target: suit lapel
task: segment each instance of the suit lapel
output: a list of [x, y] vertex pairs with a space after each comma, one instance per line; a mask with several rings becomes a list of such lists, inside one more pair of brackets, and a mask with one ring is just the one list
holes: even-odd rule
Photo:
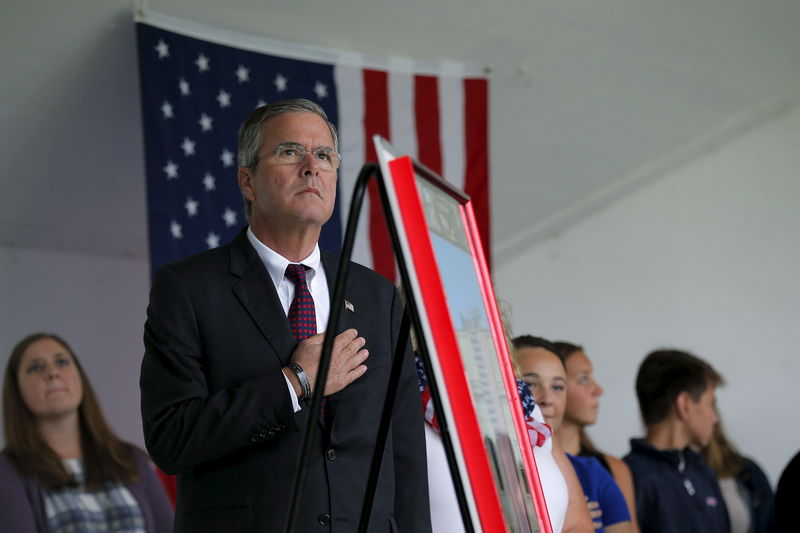
[[296, 344], [275, 288], [263, 264], [247, 239], [246, 230], [243, 230], [231, 245], [230, 273], [239, 279], [234, 283], [232, 289], [238, 300], [246, 310], [262, 334], [271, 345], [282, 365], [287, 364]]
[[[321, 257], [324, 268], [328, 286], [330, 299], [334, 297], [335, 284], [339, 266], [339, 256], [322, 251]], [[335, 306], [341, 307], [339, 317], [338, 324], [334, 331], [327, 330], [325, 331], [335, 335], [354, 326], [354, 317], [352, 312], [344, 308], [344, 301], [337, 302], [331, 301], [331, 316]], [[332, 429], [335, 420], [338, 405], [342, 395], [338, 393], [326, 398], [325, 413], [325, 420], [320, 419], [323, 428]], [[348, 295], [351, 288], [351, 274], [345, 284], [344, 299], [348, 301]]]
[[[338, 274], [339, 262], [339, 257], [321, 250], [321, 259], [324, 267], [329, 293], [329, 297], [333, 298], [334, 294], [336, 278]], [[339, 319], [335, 334], [337, 334], [347, 329], [352, 327], [352, 313], [343, 308], [344, 302], [335, 302], [331, 301], [331, 306], [330, 310], [332, 315], [335, 306], [343, 307], [340, 311]], [[348, 300], [348, 294], [351, 284], [349, 280], [345, 284], [344, 299]]]

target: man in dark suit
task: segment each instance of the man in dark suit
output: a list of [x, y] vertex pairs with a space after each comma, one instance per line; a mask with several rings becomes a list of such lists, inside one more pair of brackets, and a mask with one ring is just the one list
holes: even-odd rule
[[[298, 521], [297, 531], [356, 531], [394, 350], [397, 343], [402, 309], [396, 290], [388, 281], [360, 265], [351, 264], [343, 309], [324, 391], [308, 390], [315, 382], [323, 334], [330, 312], [329, 294], [336, 276], [337, 258], [320, 251], [317, 243], [321, 227], [333, 213], [339, 159], [336, 132], [319, 106], [307, 100], [286, 100], [255, 109], [240, 130], [238, 180], [250, 226], [231, 243], [161, 268], [154, 276], [144, 337], [146, 349], [141, 374], [142, 410], [146, 445], [156, 464], [168, 473], [178, 473], [176, 532], [271, 532], [284, 530], [312, 394], [325, 395], [324, 417], [312, 455]], [[370, 531], [430, 531], [424, 434], [414, 361], [409, 352], [405, 357], [399, 390], [371, 516]]]

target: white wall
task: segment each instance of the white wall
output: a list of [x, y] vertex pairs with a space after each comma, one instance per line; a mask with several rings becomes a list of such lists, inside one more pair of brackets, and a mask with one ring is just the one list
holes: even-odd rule
[[764, 467], [773, 483], [800, 445], [797, 386], [800, 379], [800, 190], [800, 105], [752, 131], [612, 205], [569, 230], [496, 267], [497, 294], [512, 306], [513, 333], [574, 341], [585, 346], [605, 390], [598, 424], [590, 432], [599, 446], [614, 454], [627, 454], [629, 437], [642, 434], [634, 388], [635, 373], [643, 356], [656, 347], [672, 346], [687, 349], [710, 361], [729, 382], [718, 393], [718, 403], [729, 434], [743, 452], [755, 458]]
[[143, 352], [142, 334], [148, 297], [149, 279], [148, 266], [145, 260], [103, 257], [95, 255], [66, 253], [46, 250], [0, 248], [0, 368], [4, 369], [13, 346], [30, 333], [41, 331], [56, 333], [69, 342], [81, 361], [101, 401], [106, 417], [121, 438], [142, 446], [143, 442], [139, 409], [139, 368]]

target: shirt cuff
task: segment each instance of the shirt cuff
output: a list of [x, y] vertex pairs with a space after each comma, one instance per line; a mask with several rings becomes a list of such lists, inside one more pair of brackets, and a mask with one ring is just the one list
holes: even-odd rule
[[289, 391], [293, 409], [294, 413], [296, 413], [301, 410], [301, 406], [300, 406], [298, 398], [293, 386], [292, 385], [285, 373], [282, 372], [287, 385]]

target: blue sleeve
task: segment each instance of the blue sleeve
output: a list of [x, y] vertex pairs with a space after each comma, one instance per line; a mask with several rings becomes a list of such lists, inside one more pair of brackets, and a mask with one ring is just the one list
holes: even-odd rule
[[592, 471], [596, 471], [597, 489], [600, 507], [603, 513], [602, 517], [603, 525], [607, 526], [631, 520], [630, 514], [624, 497], [618, 485], [610, 473], [601, 466], [597, 460], [594, 461], [598, 467]]
[[603, 527], [631, 520], [626, 501], [616, 482], [609, 472], [605, 470], [596, 458], [592, 457], [574, 456], [567, 454], [575, 470], [584, 492], [590, 501], [598, 502], [602, 515]]

